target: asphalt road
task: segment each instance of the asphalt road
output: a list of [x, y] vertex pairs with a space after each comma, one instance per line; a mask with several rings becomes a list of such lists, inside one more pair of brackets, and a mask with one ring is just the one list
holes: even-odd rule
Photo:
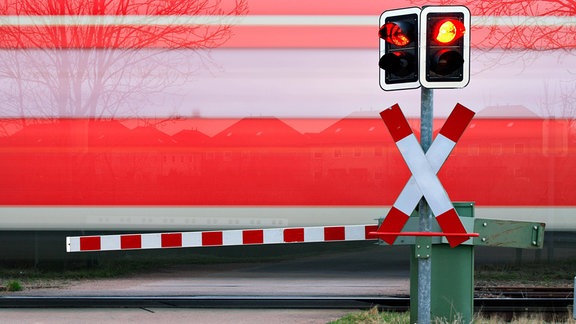
[[[167, 268], [155, 272], [121, 278], [79, 281], [63, 288], [35, 289], [10, 294], [14, 296], [148, 296], [153, 295], [174, 296], [376, 296], [406, 294], [409, 289], [408, 247], [383, 248], [377, 247], [271, 263], [191, 265]], [[0, 317], [3, 321], [17, 323], [153, 323], [177, 321], [192, 323], [327, 323], [355, 310], [343, 309], [242, 309], [126, 308], [98, 309], [94, 308], [10, 309], [0, 309]]]
[[192, 323], [215, 324], [226, 323], [245, 324], [265, 323], [269, 324], [280, 323], [308, 324], [317, 323], [327, 323], [337, 319], [354, 310], [331, 310], [291, 309], [284, 310], [280, 309], [176, 309], [163, 308], [159, 309], [118, 309], [0, 309], [0, 316], [3, 323], [45, 324], [107, 323]]
[[[12, 293], [4, 292], [0, 296], [118, 296], [239, 296], [322, 296], [326, 297], [351, 296], [391, 296], [409, 293], [409, 260], [410, 248], [406, 246], [389, 247], [369, 246], [356, 250], [330, 253], [278, 262], [258, 263], [191, 265], [165, 268], [154, 272], [112, 279], [78, 281], [62, 288], [38, 289]], [[147, 308], [78, 308], [22, 308], [18, 309], [0, 308], [0, 323], [160, 323], [176, 321], [191, 323], [328, 323], [356, 309], [292, 309], [170, 308], [151, 307]], [[476, 261], [480, 263], [509, 262], [517, 256], [513, 250], [495, 254], [488, 250], [478, 253]]]
[[17, 294], [41, 296], [147, 296], [151, 295], [174, 296], [358, 296], [372, 296], [393, 295], [407, 292], [409, 277], [408, 249], [400, 247], [392, 249], [377, 247], [373, 248], [314, 256], [278, 262], [258, 263], [228, 264], [186, 265], [161, 269], [154, 272], [113, 279], [85, 280], [77, 282], [63, 289], [39, 289], [23, 291]]

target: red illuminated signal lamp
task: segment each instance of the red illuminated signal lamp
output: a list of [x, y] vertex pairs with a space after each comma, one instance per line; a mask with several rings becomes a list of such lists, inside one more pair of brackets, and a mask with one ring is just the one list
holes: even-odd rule
[[379, 30], [379, 37], [384, 40], [388, 43], [396, 46], [401, 47], [408, 45], [412, 41], [411, 36], [407, 33], [412, 28], [406, 24], [402, 24], [398, 23], [388, 22]]
[[448, 45], [454, 42], [463, 37], [466, 30], [464, 24], [460, 20], [454, 19], [447, 19], [437, 23], [433, 34], [433, 38], [439, 43]]
[[[465, 30], [463, 23], [457, 19], [453, 18], [438, 20], [432, 17], [429, 23], [433, 32], [427, 40], [427, 46], [430, 50], [428, 53], [428, 65], [429, 69], [427, 72], [429, 76], [433, 72], [438, 78], [447, 76], [453, 73], [462, 66], [464, 60], [461, 52], [458, 48], [450, 46], [455, 44], [464, 34]], [[443, 47], [433, 47], [435, 44]]]
[[[380, 58], [379, 63], [380, 68], [390, 73], [400, 77], [405, 77], [412, 73], [416, 67], [414, 64], [416, 59], [415, 55], [413, 55], [404, 51], [389, 51]], [[407, 46], [414, 41], [411, 33], [414, 33], [414, 27], [412, 24], [404, 22], [387, 22], [379, 31], [379, 37], [392, 46], [391, 50], [395, 47], [402, 48]]]
[[429, 89], [450, 88], [463, 88], [469, 83], [470, 75], [470, 11], [464, 6], [427, 6], [422, 9], [421, 15], [419, 65], [419, 76], [421, 85]]
[[419, 26], [420, 8], [409, 8], [390, 10], [383, 12], [379, 21], [379, 42], [380, 58], [378, 63], [380, 68], [380, 87], [386, 91], [406, 89], [414, 89], [420, 87], [418, 71], [419, 57]]
[[385, 23], [379, 30], [379, 37], [385, 41], [388, 45], [388, 52], [381, 57], [379, 61], [379, 67], [389, 73], [399, 77], [406, 77], [417, 70], [417, 57], [415, 52], [401, 50], [404, 48], [410, 46], [415, 49], [416, 47], [414, 43], [416, 29], [414, 24], [401, 19], [397, 20], [399, 21]]

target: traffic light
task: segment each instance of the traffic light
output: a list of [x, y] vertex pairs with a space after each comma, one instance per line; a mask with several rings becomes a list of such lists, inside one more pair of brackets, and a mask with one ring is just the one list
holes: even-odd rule
[[385, 11], [380, 17], [380, 27], [379, 31], [380, 45], [380, 57], [379, 61], [380, 73], [380, 85], [383, 90], [394, 90], [418, 88], [420, 84], [418, 73], [419, 59], [418, 41], [420, 8], [407, 8], [403, 9]]
[[419, 75], [422, 86], [432, 89], [437, 88], [462, 88], [468, 84], [470, 76], [470, 12], [465, 6], [429, 6], [423, 8], [421, 14], [421, 38], [420, 55], [421, 59]]

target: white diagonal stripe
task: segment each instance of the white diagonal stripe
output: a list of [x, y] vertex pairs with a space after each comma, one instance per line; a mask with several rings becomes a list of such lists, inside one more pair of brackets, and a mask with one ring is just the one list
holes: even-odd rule
[[119, 250], [120, 248], [120, 235], [107, 235], [109, 236], [101, 237], [101, 246], [100, 250], [103, 251]]
[[141, 248], [144, 249], [150, 249], [161, 248], [162, 244], [161, 243], [161, 234], [159, 233], [154, 233], [152, 234], [142, 234], [141, 237]]
[[345, 240], [365, 240], [366, 238], [366, 226], [364, 225], [353, 225], [349, 226], [345, 226]]
[[227, 231], [223, 231], [222, 234], [223, 245], [227, 246], [230, 245], [242, 245], [243, 243], [243, 231], [241, 230], [231, 230]]
[[414, 134], [413, 133], [408, 136], [398, 141], [396, 144], [414, 177], [415, 181], [426, 199], [434, 215], [438, 216], [453, 208], [449, 198], [440, 181], [428, 161]]
[[324, 241], [324, 227], [305, 227], [304, 230], [304, 241], [307, 242], [320, 242]]
[[[449, 156], [456, 143], [450, 140], [441, 134], [438, 135], [431, 145], [425, 156], [433, 172], [436, 174]], [[416, 181], [412, 175], [394, 204], [395, 207], [406, 215], [410, 215], [423, 195]]]
[[269, 244], [284, 243], [284, 233], [283, 235], [284, 230], [283, 228], [279, 228], [277, 229], [265, 229], [263, 232], [263, 238], [264, 244]]
[[182, 234], [182, 247], [201, 247], [202, 245], [202, 236], [201, 232], [185, 232], [183, 233]]
[[67, 252], [76, 252], [80, 251], [80, 238], [78, 237], [67, 237], [66, 242], [67, 240]]

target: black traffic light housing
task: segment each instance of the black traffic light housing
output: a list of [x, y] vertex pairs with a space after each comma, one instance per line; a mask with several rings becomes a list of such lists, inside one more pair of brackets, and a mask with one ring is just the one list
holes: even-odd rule
[[469, 83], [470, 75], [470, 13], [467, 7], [461, 6], [428, 6], [423, 8], [421, 12], [420, 45], [420, 63], [419, 72], [421, 85], [427, 88], [463, 88]]
[[379, 61], [380, 73], [380, 85], [383, 90], [390, 90], [411, 89], [420, 87], [419, 74], [419, 42], [418, 37], [420, 26], [419, 27], [420, 8], [403, 8], [402, 9], [385, 11], [380, 17], [380, 27], [379, 31], [380, 45], [380, 57]]

